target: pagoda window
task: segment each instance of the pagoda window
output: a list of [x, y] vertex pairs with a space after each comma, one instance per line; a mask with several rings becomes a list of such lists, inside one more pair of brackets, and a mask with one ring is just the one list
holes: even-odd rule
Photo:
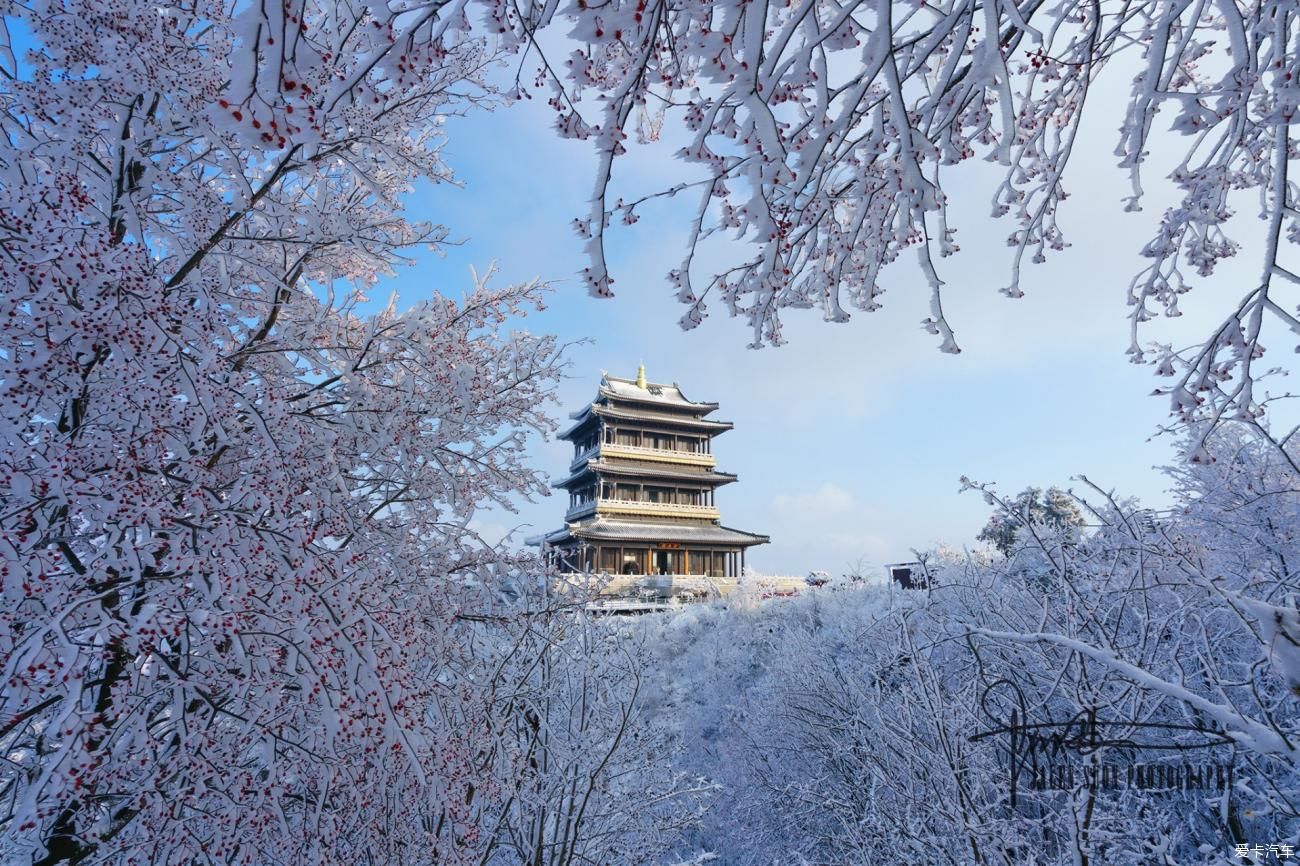
[[706, 575], [709, 566], [710, 556], [709, 552], [703, 551], [690, 550], [686, 552], [687, 566], [687, 573], [696, 576], [702, 576]]
[[690, 505], [701, 505], [701, 491], [688, 489], [678, 489], [675, 494], [674, 500], [677, 504]]
[[610, 574], [616, 574], [620, 573], [620, 549], [616, 547], [604, 547], [600, 549], [599, 564], [599, 571]]
[[646, 433], [646, 442], [648, 446], [660, 450], [674, 451], [680, 450], [678, 437], [667, 433]]
[[646, 497], [648, 502], [674, 503], [675, 499], [674, 491], [672, 488], [658, 487], [646, 487]]
[[646, 561], [648, 552], [647, 548], [625, 548], [623, 551], [623, 561], [619, 571], [624, 574], [644, 574]]
[[620, 430], [617, 434], [617, 444], [632, 447], [641, 447], [641, 435], [640, 431], [626, 431]]

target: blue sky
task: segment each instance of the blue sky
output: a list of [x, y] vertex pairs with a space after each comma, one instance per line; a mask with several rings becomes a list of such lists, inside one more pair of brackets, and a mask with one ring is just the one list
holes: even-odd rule
[[[773, 543], [751, 552], [750, 562], [766, 573], [841, 572], [860, 559], [874, 567], [942, 542], [958, 547], [971, 544], [990, 511], [977, 494], [957, 492], [963, 474], [1013, 493], [1028, 485], [1069, 487], [1078, 473], [1154, 507], [1167, 504], [1166, 479], [1155, 467], [1174, 459], [1170, 437], [1149, 438], [1167, 418], [1167, 402], [1147, 395], [1161, 381], [1127, 361], [1126, 285], [1142, 263], [1138, 253], [1161, 212], [1158, 197], [1139, 215], [1119, 212], [1128, 185], [1110, 153], [1123, 102], [1117, 93], [1097, 114], [1076, 150], [1071, 199], [1062, 220], [1073, 246], [1038, 266], [1026, 265], [1023, 299], [1009, 300], [996, 292], [1006, 281], [1011, 223], [987, 217], [993, 170], [975, 164], [950, 183], [962, 253], [943, 262], [946, 307], [964, 353], [946, 356], [918, 324], [928, 313], [926, 287], [911, 259], [886, 271], [885, 309], [839, 325], [823, 324], [817, 311], [790, 311], [784, 348], [749, 351], [746, 324], [717, 311], [697, 330], [683, 334], [675, 323], [682, 312], [663, 276], [682, 257], [687, 202], [646, 210], [639, 224], [616, 233], [610, 257], [617, 298], [591, 299], [575, 275], [585, 264], [571, 220], [587, 211], [595, 154], [588, 143], [559, 140], [550, 130], [548, 109], [532, 104], [449, 121], [445, 155], [465, 186], [422, 188], [411, 196], [411, 215], [444, 223], [465, 242], [381, 282], [371, 296], [380, 301], [395, 289], [405, 304], [433, 290], [457, 296], [470, 285], [468, 267], [498, 263], [502, 281], [542, 277], [554, 285], [552, 306], [520, 327], [593, 342], [571, 350], [572, 376], [559, 391], [564, 414], [590, 401], [602, 370], [629, 377], [643, 360], [650, 380], [678, 382], [689, 398], [721, 403], [717, 416], [736, 425], [714, 443], [720, 469], [738, 473], [740, 482], [720, 489], [723, 524], [770, 535]], [[634, 150], [616, 171], [617, 195], [643, 192], [689, 178], [669, 143]], [[518, 526], [520, 536], [559, 527], [567, 500], [553, 496], [509, 513], [481, 512], [476, 523], [491, 538]], [[1252, 257], [1245, 255], [1190, 297], [1178, 326], [1192, 335], [1209, 323], [1214, 292], [1252, 275]], [[567, 443], [538, 443], [534, 457], [555, 479], [564, 476], [571, 453]]]

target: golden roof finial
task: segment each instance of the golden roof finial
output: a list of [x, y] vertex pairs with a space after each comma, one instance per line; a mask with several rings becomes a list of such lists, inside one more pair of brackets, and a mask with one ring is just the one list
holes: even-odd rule
[[638, 388], [645, 389], [647, 386], [647, 380], [646, 380], [644, 364], [642, 363], [639, 367], [636, 380], [636, 384]]

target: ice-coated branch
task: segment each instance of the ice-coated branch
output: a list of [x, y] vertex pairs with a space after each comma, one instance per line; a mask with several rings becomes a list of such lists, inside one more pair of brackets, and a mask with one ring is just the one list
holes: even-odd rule
[[[1295, 150], [1287, 131], [1297, 109], [1295, 50], [1298, 17], [1286, 2], [1239, 3], [1192, 0], [1155, 4], [981, 0], [895, 3], [867, 0], [781, 4], [580, 0], [518, 18], [528, 39], [551, 16], [568, 20], [579, 43], [565, 67], [549, 63], [540, 78], [564, 97], [552, 100], [566, 129], [586, 104], [600, 113], [594, 209], [578, 223], [590, 243], [592, 292], [606, 294], [610, 277], [602, 240], [620, 206], [611, 206], [614, 165], [625, 156], [629, 125], [648, 102], [660, 107], [659, 136], [675, 121], [688, 142], [677, 155], [703, 178], [705, 193], [694, 212], [682, 264], [668, 274], [690, 328], [703, 321], [707, 294], [717, 292], [729, 314], [749, 320], [753, 346], [781, 343], [782, 311], [817, 306], [831, 323], [880, 307], [883, 273], [907, 247], [919, 246], [917, 286], [926, 285], [932, 312], [922, 323], [948, 353], [955, 350], [954, 325], [941, 313], [942, 257], [958, 251], [947, 211], [954, 166], [979, 157], [1006, 168], [993, 196], [993, 215], [1011, 220], [1008, 297], [1022, 296], [1024, 260], [1039, 262], [1068, 244], [1058, 217], [1067, 202], [1075, 140], [1082, 117], [1099, 100], [1094, 82], [1128, 54], [1139, 64], [1114, 154], [1134, 185], [1125, 210], [1141, 210], [1143, 172], [1153, 152], [1175, 156], [1171, 182], [1183, 200], [1158, 218], [1151, 240], [1135, 252], [1149, 259], [1129, 288], [1132, 360], [1182, 370], [1179, 385], [1163, 390], [1180, 420], [1260, 417], [1266, 403], [1254, 383], [1267, 374], [1257, 363], [1271, 327], [1295, 328], [1295, 306], [1269, 292], [1273, 277], [1294, 272], [1285, 261], [1300, 234], [1285, 169]], [[1262, 286], [1220, 328], [1184, 350], [1143, 344], [1144, 324], [1157, 315], [1178, 316], [1180, 298], [1189, 290], [1188, 269], [1204, 279], [1239, 247], [1227, 233], [1231, 192], [1258, 191], [1267, 245]], [[697, 248], [724, 229], [742, 242], [719, 250], [732, 261], [703, 274]]]

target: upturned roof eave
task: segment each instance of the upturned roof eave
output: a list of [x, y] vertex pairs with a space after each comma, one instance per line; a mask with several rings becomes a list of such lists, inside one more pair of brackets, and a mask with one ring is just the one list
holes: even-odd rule
[[577, 412], [571, 413], [569, 417], [576, 422], [557, 435], [558, 439], [567, 441], [580, 429], [589, 421], [595, 417], [592, 413], [595, 404], [588, 404], [585, 408]]
[[628, 420], [674, 424], [721, 433], [735, 428], [732, 422], [709, 419], [697, 416], [675, 415], [664, 412], [656, 412], [635, 407], [596, 404], [590, 407], [591, 414]]
[[591, 521], [568, 525], [567, 533], [574, 537], [600, 541], [674, 541], [705, 544], [726, 544], [746, 547], [770, 543], [770, 537], [716, 524], [697, 525], [689, 524], [673, 524], [646, 522], [612, 521], [599, 518]]

